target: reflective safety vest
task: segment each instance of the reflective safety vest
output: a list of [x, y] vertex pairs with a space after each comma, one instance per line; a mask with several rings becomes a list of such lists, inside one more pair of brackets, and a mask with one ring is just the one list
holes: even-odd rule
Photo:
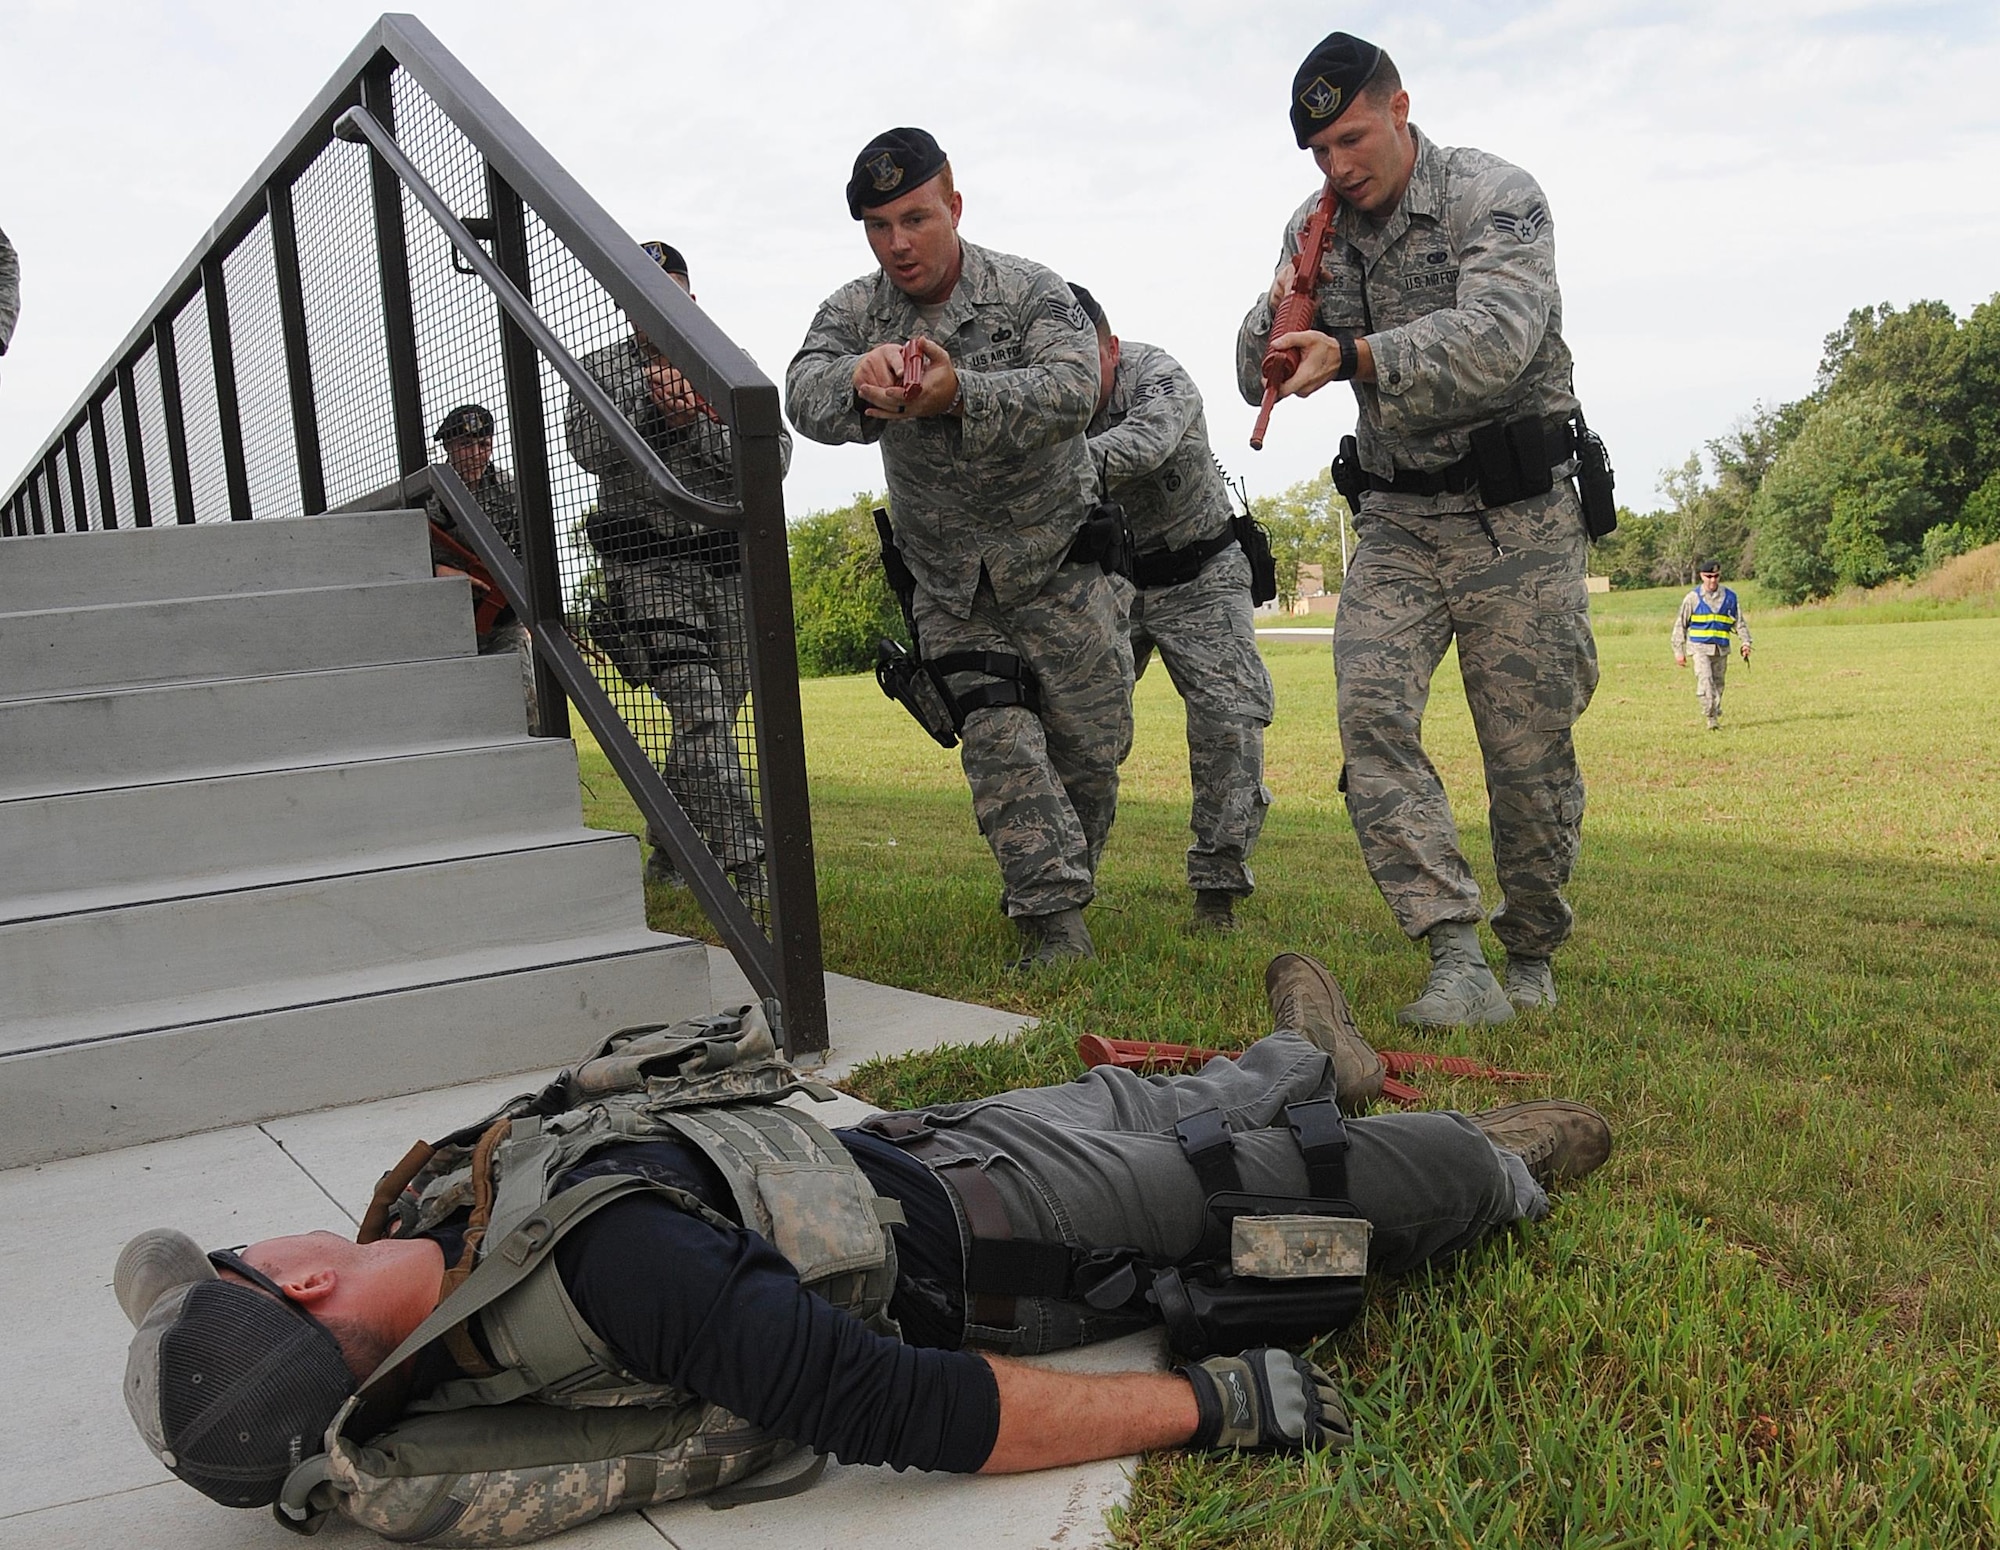
[[1694, 607], [1687, 624], [1687, 640], [1691, 643], [1717, 644], [1727, 648], [1731, 643], [1740, 613], [1737, 596], [1731, 588], [1723, 587], [1719, 604], [1711, 612], [1704, 593], [1698, 587], [1693, 591]]

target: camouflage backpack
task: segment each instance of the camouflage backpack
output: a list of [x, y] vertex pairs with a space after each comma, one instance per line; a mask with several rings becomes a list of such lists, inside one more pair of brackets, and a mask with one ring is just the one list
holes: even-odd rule
[[[295, 1468], [273, 1510], [285, 1526], [311, 1534], [334, 1511], [393, 1541], [446, 1547], [524, 1544], [615, 1511], [728, 1488], [732, 1500], [768, 1499], [811, 1484], [824, 1460], [777, 1483], [739, 1483], [797, 1449], [692, 1394], [632, 1376], [575, 1312], [557, 1271], [552, 1250], [571, 1228], [613, 1201], [650, 1193], [717, 1225], [735, 1225], [692, 1195], [645, 1176], [604, 1173], [552, 1194], [554, 1183], [607, 1146], [668, 1137], [697, 1147], [726, 1179], [742, 1224], [763, 1234], [793, 1263], [804, 1286], [883, 1333], [897, 1332], [886, 1312], [896, 1273], [890, 1226], [903, 1220], [900, 1205], [878, 1197], [832, 1133], [782, 1098], [796, 1092], [830, 1098], [781, 1060], [762, 1011], [751, 1007], [665, 1028], [628, 1029], [607, 1039], [581, 1065], [434, 1146], [420, 1142], [382, 1181], [359, 1234], [361, 1241], [427, 1230], [469, 1208], [463, 1258], [448, 1270], [439, 1306], [345, 1404], [326, 1432], [326, 1452]], [[468, 1374], [400, 1408], [396, 1381], [408, 1358], [440, 1339]], [[486, 1363], [466, 1327], [475, 1318], [494, 1362]]]

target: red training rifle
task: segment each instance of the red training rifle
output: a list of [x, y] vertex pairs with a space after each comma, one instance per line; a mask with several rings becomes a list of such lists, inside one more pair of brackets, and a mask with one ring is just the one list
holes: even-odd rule
[[[1316, 209], [1309, 219], [1294, 266], [1292, 285], [1277, 310], [1270, 333], [1271, 339], [1311, 328], [1316, 308], [1316, 293], [1338, 199], [1329, 179]], [[1260, 368], [1266, 389], [1250, 442], [1252, 450], [1261, 450], [1270, 419], [1280, 388], [1298, 369], [1301, 357], [1298, 349], [1267, 348]]]

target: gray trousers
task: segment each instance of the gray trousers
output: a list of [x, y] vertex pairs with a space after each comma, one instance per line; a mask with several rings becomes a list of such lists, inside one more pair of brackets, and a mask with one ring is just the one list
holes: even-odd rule
[[[1335, 1095], [1332, 1060], [1298, 1033], [1278, 1031], [1232, 1059], [1217, 1059], [1195, 1073], [1146, 1077], [1117, 1067], [1100, 1067], [1069, 1083], [919, 1111], [941, 1149], [976, 1162], [1004, 1200], [1014, 1235], [1096, 1248], [1130, 1247], [1163, 1259], [1179, 1259], [1197, 1247], [1207, 1221], [1206, 1197], [1173, 1132], [1180, 1118], [1218, 1106], [1235, 1136], [1234, 1158], [1246, 1191], [1299, 1196], [1309, 1194], [1305, 1165], [1284, 1118], [1286, 1104]], [[1500, 1153], [1470, 1121], [1455, 1112], [1390, 1113], [1347, 1121], [1349, 1198], [1374, 1227], [1368, 1267], [1372, 1273], [1396, 1274], [1449, 1257], [1502, 1226], [1545, 1209], [1544, 1199], [1517, 1160]], [[1016, 1298], [1016, 1328], [967, 1327], [967, 1342], [1024, 1355], [1116, 1337], [1152, 1322], [1053, 1298]]]

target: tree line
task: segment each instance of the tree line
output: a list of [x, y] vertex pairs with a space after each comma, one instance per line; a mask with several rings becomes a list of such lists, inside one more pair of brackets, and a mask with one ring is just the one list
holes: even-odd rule
[[1857, 309], [1826, 340], [1813, 391], [1790, 404], [1757, 407], [1663, 478], [1668, 506], [1642, 515], [1622, 510], [1619, 530], [1596, 549], [1592, 567], [1623, 587], [1686, 582], [1703, 557], [1717, 557], [1734, 575], [1753, 576], [1779, 601], [1791, 603], [1920, 573], [1957, 554], [2000, 541], [2000, 293], [1962, 319], [1938, 300]]
[[[884, 575], [872, 512], [889, 504], [885, 496], [863, 492], [846, 506], [814, 512], [789, 524], [790, 567], [800, 670], [808, 678], [871, 671], [880, 638], [906, 636], [900, 609]], [[1252, 499], [1251, 511], [1271, 535], [1281, 607], [1288, 609], [1299, 594], [1301, 565], [1320, 563], [1328, 590], [1338, 590], [1341, 573], [1342, 527], [1346, 523], [1349, 551], [1354, 540], [1345, 502], [1333, 491], [1329, 474], [1323, 473], [1276, 494]]]

